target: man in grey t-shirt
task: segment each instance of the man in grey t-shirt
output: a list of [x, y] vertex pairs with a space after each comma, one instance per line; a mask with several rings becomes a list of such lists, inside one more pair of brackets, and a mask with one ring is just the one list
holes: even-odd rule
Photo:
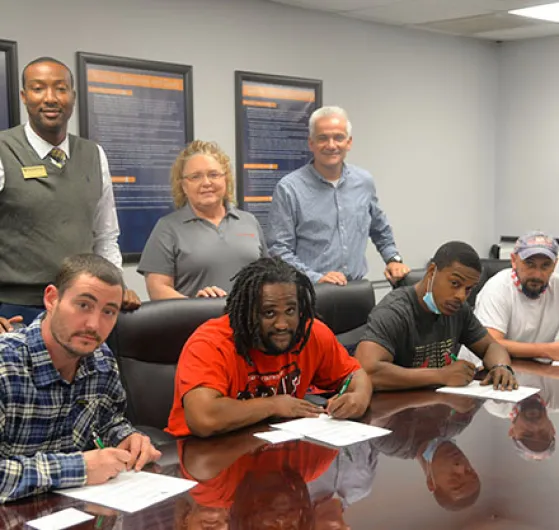
[[495, 388], [508, 389], [517, 387], [508, 352], [492, 338], [477, 320], [466, 300], [471, 290], [479, 281], [481, 269], [479, 257], [472, 247], [462, 242], [455, 241], [444, 244], [437, 250], [422, 281], [412, 287], [398, 289], [390, 293], [370, 313], [366, 332], [356, 351], [356, 357], [370, 376], [376, 390], [394, 390], [439, 385], [462, 386], [469, 384], [475, 375], [475, 366], [470, 362], [456, 359], [460, 345], [464, 344], [483, 360], [489, 372], [482, 384], [492, 383]]

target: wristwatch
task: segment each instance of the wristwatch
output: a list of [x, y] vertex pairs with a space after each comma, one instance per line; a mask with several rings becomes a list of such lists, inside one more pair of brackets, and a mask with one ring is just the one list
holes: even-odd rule
[[402, 257], [398, 254], [397, 254], [393, 256], [387, 261], [387, 264], [394, 262], [401, 263], [403, 263], [403, 261]]
[[489, 369], [489, 373], [490, 372], [497, 368], [502, 367], [506, 369], [513, 375], [515, 375], [515, 373], [513, 369], [510, 365], [502, 364], [495, 364]]

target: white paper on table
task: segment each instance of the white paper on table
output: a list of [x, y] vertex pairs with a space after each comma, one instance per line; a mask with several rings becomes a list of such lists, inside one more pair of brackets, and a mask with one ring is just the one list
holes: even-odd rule
[[303, 438], [303, 435], [297, 433], [285, 431], [278, 429], [278, 430], [255, 433], [253, 435], [270, 443], [274, 444]]
[[509, 391], [505, 390], [495, 390], [492, 385], [481, 386], [479, 381], [472, 381], [470, 384], [462, 387], [443, 387], [436, 390], [438, 392], [469, 396], [487, 399], [512, 402], [516, 403], [540, 391], [539, 388], [520, 386], [518, 389]]
[[551, 364], [551, 366], [559, 366], [559, 361], [553, 361]]
[[85, 501], [94, 503], [126, 512], [135, 512], [189, 490], [197, 484], [197, 482], [153, 473], [129, 471], [120, 473], [117, 477], [101, 485], [89, 486], [55, 491], [56, 493]]
[[554, 365], [555, 361], [553, 361], [549, 358], [535, 357], [531, 359], [542, 364]]
[[25, 524], [38, 530], [60, 530], [74, 526], [94, 518], [94, 516], [78, 510], [74, 508], [68, 508], [28, 522]]
[[364, 441], [369, 439], [386, 435], [392, 432], [389, 430], [352, 421], [335, 419], [325, 414], [321, 414], [318, 418], [303, 418], [270, 425], [274, 428], [291, 432], [334, 446], [341, 447]]

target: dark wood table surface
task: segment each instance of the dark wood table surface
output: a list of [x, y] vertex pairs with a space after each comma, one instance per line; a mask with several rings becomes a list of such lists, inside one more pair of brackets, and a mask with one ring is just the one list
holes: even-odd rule
[[[89, 529], [281, 530], [405, 530], [409, 529], [450, 530], [518, 530], [559, 528], [559, 458], [555, 451], [555, 431], [559, 417], [559, 369], [530, 362], [515, 363], [521, 384], [542, 388], [541, 393], [517, 405], [452, 396], [428, 391], [376, 394], [364, 421], [391, 429], [391, 435], [339, 450], [301, 440], [270, 446], [251, 435], [256, 430], [263, 430], [263, 426], [208, 440], [188, 439], [164, 446], [164, 458], [149, 471], [197, 479], [201, 483], [189, 492], [140, 512], [128, 514], [75, 500], [52, 493], [0, 506], [0, 529], [5, 530], [24, 528], [26, 521], [72, 506], [94, 515], [96, 519], [72, 528]], [[432, 464], [427, 463], [429, 453], [433, 453]]]

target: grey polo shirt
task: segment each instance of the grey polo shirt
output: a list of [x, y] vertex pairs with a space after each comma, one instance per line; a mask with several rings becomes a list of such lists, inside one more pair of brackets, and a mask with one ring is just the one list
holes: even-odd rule
[[259, 223], [253, 215], [228, 204], [226, 215], [217, 227], [209, 221], [196, 216], [188, 203], [184, 207], [160, 219], [154, 228], [145, 246], [137, 269], [140, 274], [157, 273], [174, 277], [174, 289], [186, 296], [193, 297], [199, 290], [209, 286], [218, 286], [229, 293], [232, 285], [231, 278], [242, 268], [258, 258], [268, 255], [264, 237]]

